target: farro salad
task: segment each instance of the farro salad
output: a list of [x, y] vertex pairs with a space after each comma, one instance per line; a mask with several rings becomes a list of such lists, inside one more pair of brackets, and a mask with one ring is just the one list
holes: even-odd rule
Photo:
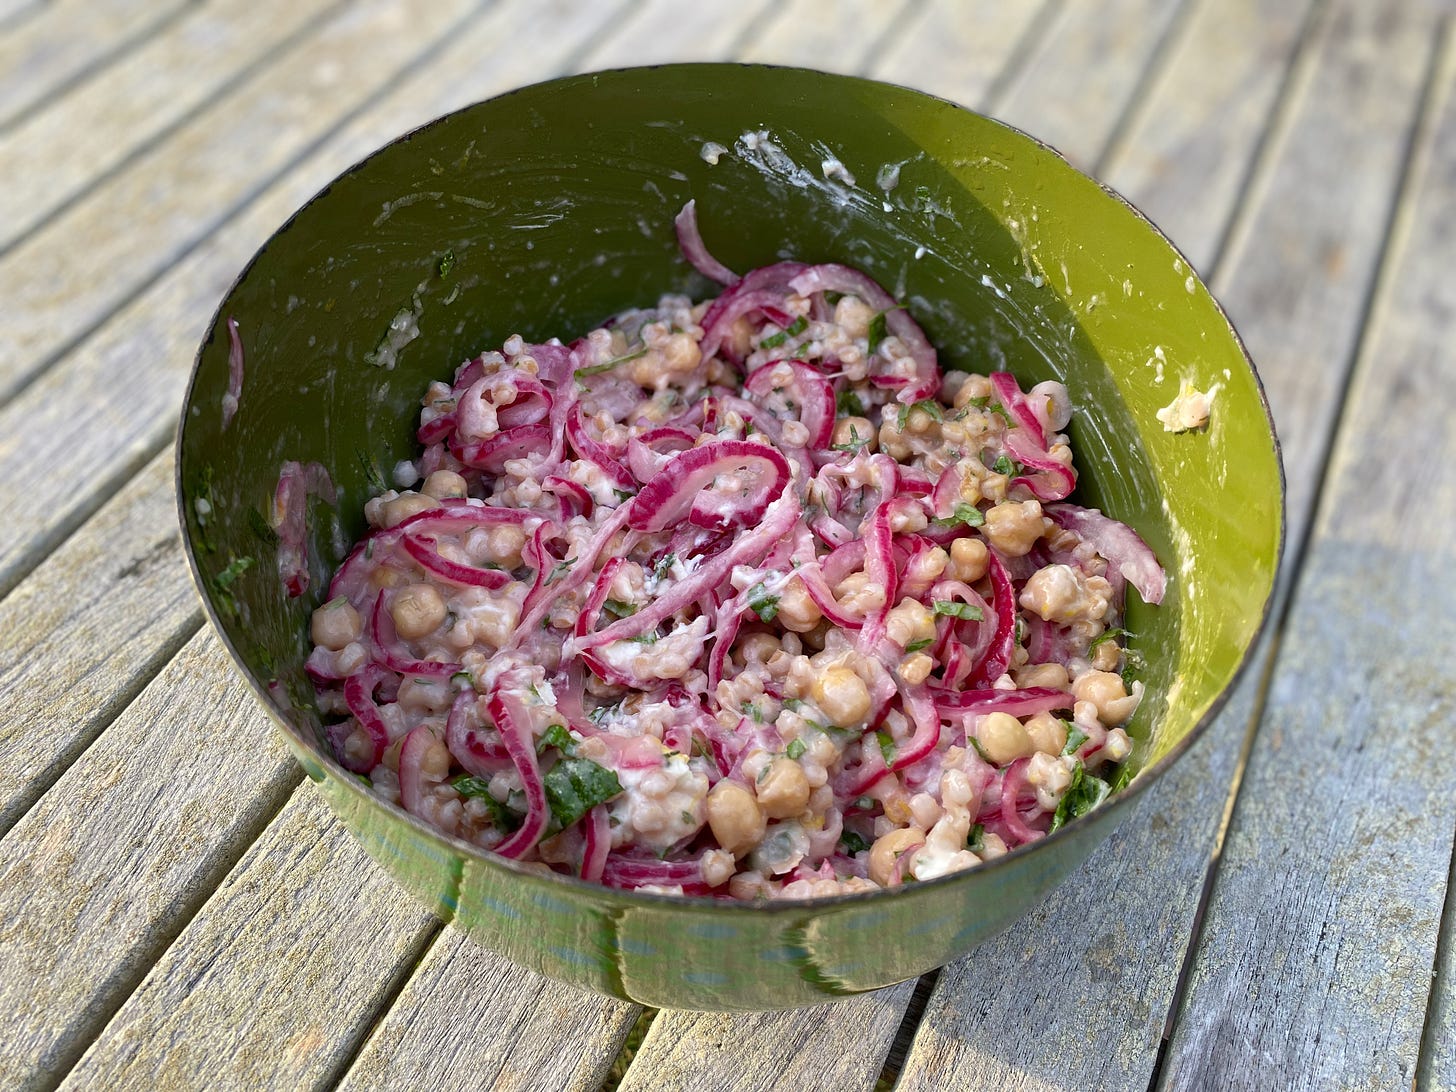
[[1122, 726], [1141, 700], [1142, 684], [1124, 685], [1120, 622], [1127, 583], [1149, 603], [1161, 601], [1165, 575], [1147, 546], [1126, 526], [1068, 501], [1077, 479], [1065, 430], [1072, 411], [1066, 387], [1051, 381], [1023, 390], [1011, 373], [940, 372], [935, 351], [908, 311], [862, 271], [785, 261], [737, 276], [707, 254], [690, 203], [676, 221], [685, 256], [726, 289], [710, 302], [674, 295], [617, 316], [569, 344], [509, 339], [425, 391], [418, 435], [424, 452], [364, 509], [371, 529], [339, 569], [312, 620], [309, 668], [336, 758], [380, 794], [443, 830], [506, 857], [614, 887], [749, 900], [836, 895], [943, 876], [1034, 841], [1101, 802], [1131, 744]]

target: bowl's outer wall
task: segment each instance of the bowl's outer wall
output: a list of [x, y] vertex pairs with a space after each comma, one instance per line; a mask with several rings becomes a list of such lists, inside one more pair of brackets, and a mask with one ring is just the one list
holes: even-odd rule
[[[309, 610], [321, 600], [329, 571], [363, 528], [362, 505], [396, 462], [416, 454], [413, 433], [424, 385], [510, 335], [574, 338], [603, 317], [671, 291], [711, 292], [678, 256], [671, 218], [692, 196], [708, 246], [730, 267], [745, 269], [784, 257], [860, 265], [909, 305], [950, 367], [1013, 370], [1025, 386], [1047, 377], [1066, 381], [1079, 411], [1073, 430], [1084, 500], [1137, 527], [1169, 568], [1169, 593], [1162, 607], [1128, 606], [1148, 698], [1133, 723], [1140, 764], [1151, 765], [1185, 739], [1228, 685], [1262, 622], [1282, 542], [1282, 496], [1277, 447], [1257, 379], [1223, 313], [1171, 246], [1136, 211], [1021, 133], [936, 99], [867, 81], [787, 69], [705, 64], [632, 70], [559, 80], [473, 106], [407, 136], [337, 180], [271, 239], [224, 301], [200, 353], [179, 441], [179, 473], [187, 538], [204, 599], [224, 638], [301, 753], [318, 739], [303, 664]], [[1115, 801], [1035, 847], [961, 876], [881, 897], [769, 910], [619, 895], [526, 873], [479, 855], [366, 796], [351, 775], [310, 753], [305, 764], [349, 826], [404, 884], [492, 947], [546, 973], [649, 1003], [696, 1007], [756, 1007], [813, 1003], [826, 993], [877, 987], [947, 961], [1012, 921], [1087, 855], [1125, 809]], [[283, 595], [265, 520], [283, 461], [320, 461], [339, 487], [338, 508], [315, 503], [310, 514], [311, 591], [298, 601]], [[1216, 395], [1208, 429], [1169, 435], [1154, 416], [1186, 380]], [[230, 317], [238, 321], [247, 359], [241, 409], [225, 433], [221, 423]], [[368, 363], [395, 320], [419, 326], [390, 369]], [[199, 523], [196, 500], [207, 499], [212, 515]]]

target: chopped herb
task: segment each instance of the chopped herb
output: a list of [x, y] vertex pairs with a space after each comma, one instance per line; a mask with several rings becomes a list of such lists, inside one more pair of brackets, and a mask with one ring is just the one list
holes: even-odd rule
[[740, 705], [740, 710], [742, 714], [749, 717], [757, 723], [764, 723], [757, 707], [752, 700], [743, 700]]
[[978, 621], [983, 620], [984, 614], [981, 608], [973, 604], [953, 601], [935, 600], [933, 604], [933, 614], [944, 615], [965, 620]]
[[870, 438], [861, 439], [856, 426], [851, 425], [849, 441], [843, 444], [831, 445], [831, 450], [849, 452], [852, 456], [858, 455], [860, 451], [870, 443]]
[[621, 619], [636, 613], [637, 607], [633, 604], [608, 598], [603, 605], [603, 610], [617, 619]]
[[791, 697], [785, 699], [782, 703], [784, 709], [795, 712], [803, 708], [805, 703], [800, 699]]
[[785, 753], [788, 758], [796, 761], [802, 757], [808, 749], [801, 739], [796, 738], [789, 743], [786, 748]]
[[246, 517], [253, 534], [266, 546], [275, 546], [279, 541], [277, 533], [273, 528], [269, 526], [264, 516], [255, 509], [249, 507], [246, 511]]
[[389, 488], [375, 461], [362, 449], [356, 449], [356, 456], [364, 474], [366, 483], [375, 495], [385, 492]]
[[589, 720], [596, 724], [601, 724], [606, 717], [620, 709], [620, 703], [609, 705], [604, 705], [593, 708], [587, 715]]
[[1109, 794], [1111, 789], [1108, 783], [1086, 772], [1080, 759], [1073, 770], [1071, 782], [1057, 806], [1048, 832], [1052, 833], [1071, 820], [1084, 815], [1103, 801]]
[[1136, 637], [1136, 635], [1120, 627], [1110, 627], [1092, 640], [1089, 645], [1089, 652], [1094, 650], [1107, 641], [1114, 641], [1122, 637]]
[[685, 826], [694, 826], [698, 825], [698, 819], [689, 811], [683, 809], [680, 813], [680, 819]]
[[1028, 630], [1027, 624], [1024, 618], [1018, 616], [1015, 623], [1014, 638], [1015, 642], [1019, 645], [1024, 645], [1026, 641]]
[[576, 741], [570, 734], [567, 728], [561, 724], [551, 724], [537, 740], [536, 749], [538, 755], [542, 754], [547, 747], [554, 747], [563, 754], [568, 756], [574, 754]]
[[941, 518], [937, 518], [932, 521], [935, 526], [948, 527], [960, 524], [972, 527], [979, 527], [985, 524], [985, 515], [976, 505], [965, 502], [960, 502], [955, 505], [952, 515]]
[[1015, 421], [1010, 413], [1002, 403], [997, 401], [989, 403], [988, 409], [990, 413], [1000, 416], [1009, 428], [1013, 428], [1018, 427], [1018, 423]]
[[609, 360], [602, 363], [575, 370], [574, 378], [579, 380], [586, 377], [605, 373], [613, 370], [622, 364], [640, 358], [648, 352], [648, 348], [644, 346], [640, 349]]
[[659, 637], [658, 633], [654, 630], [650, 630], [640, 634], [625, 638], [623, 640], [644, 645], [655, 644]]
[[937, 421], [944, 421], [943, 409], [939, 402], [932, 399], [924, 399], [908, 405], [901, 405], [898, 412], [897, 429], [904, 431], [910, 416], [917, 409], [924, 411]]
[[548, 830], [562, 830], [581, 819], [591, 808], [620, 794], [623, 790], [616, 773], [584, 758], [568, 757], [557, 762], [543, 777], [546, 796], [552, 815]]
[[553, 568], [547, 579], [547, 583], [554, 582], [571, 571], [574, 563], [568, 559], [557, 563]]
[[930, 646], [933, 642], [933, 638], [924, 638], [910, 643], [905, 646], [905, 653], [911, 653], [918, 652]]
[[843, 298], [845, 294], [837, 291], [826, 291], [823, 295], [825, 301], [829, 306], [833, 306], [837, 304], [839, 300]]
[[517, 829], [525, 818], [523, 814], [497, 799], [490, 793], [488, 782], [480, 778], [462, 775], [452, 780], [449, 784], [463, 797], [480, 800], [489, 811], [492, 824], [497, 830], [510, 831]]
[[1065, 755], [1074, 755], [1077, 751], [1088, 739], [1088, 735], [1077, 727], [1062, 722], [1068, 729], [1066, 742], [1061, 753]]
[[1016, 472], [1013, 464], [1009, 457], [1003, 453], [995, 461], [992, 468], [998, 473], [1004, 476], [1010, 477]]
[[886, 311], [875, 314], [868, 324], [867, 337], [868, 352], [873, 355], [878, 349], [887, 336]]
[[438, 275], [442, 278], [448, 277], [454, 268], [456, 261], [453, 250], [447, 250], [437, 264], [437, 269]]
[[836, 400], [838, 412], [842, 415], [863, 417], [866, 413], [865, 407], [857, 392], [851, 388], [846, 388], [838, 393]]
[[462, 670], [451, 675], [450, 679], [451, 683], [462, 682], [467, 686], [474, 687], [474, 681], [469, 671]]
[[984, 833], [984, 826], [979, 823], [972, 825], [969, 831], [966, 844], [966, 848], [972, 852], [983, 852], [985, 848]]
[[617, 489], [612, 490], [619, 501], [628, 501], [635, 495], [631, 492]]
[[849, 855], [854, 855], [869, 849], [870, 847], [863, 837], [852, 831], [845, 831], [841, 834], [840, 841]]
[[676, 555], [670, 552], [662, 556], [655, 564], [653, 571], [654, 578], [658, 580], [664, 579], [673, 566], [677, 561]]
[[214, 586], [219, 590], [224, 590], [230, 587], [242, 573], [248, 570], [254, 563], [254, 559], [249, 556], [234, 558], [225, 569], [220, 572], [214, 579]]
[[767, 594], [764, 584], [760, 582], [749, 589], [749, 596], [748, 605], [759, 617], [764, 622], [773, 622], [778, 612], [779, 596]]
[[780, 346], [791, 337], [799, 336], [808, 326], [806, 317], [800, 316], [793, 321], [787, 328], [775, 334], [763, 339], [759, 343], [759, 348], [774, 348]]
[[1111, 783], [1110, 792], [1119, 792], [1125, 788], [1136, 774], [1130, 762], [1124, 762], [1118, 770], [1116, 776]]
[[971, 745], [981, 759], [995, 767], [996, 764], [989, 757], [984, 750], [979, 740], [974, 736], [969, 736], [969, 741]]
[[887, 731], [876, 731], [875, 736], [886, 765], [892, 765], [897, 752], [897, 746], [893, 738]]

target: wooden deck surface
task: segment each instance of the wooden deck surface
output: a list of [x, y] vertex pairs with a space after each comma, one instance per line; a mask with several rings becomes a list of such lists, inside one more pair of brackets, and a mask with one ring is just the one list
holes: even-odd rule
[[623, 1089], [1456, 1089], [1456, 966], [1450, 886], [1456, 806], [1456, 49], [1451, 7], [1433, 0], [539, 0], [0, 0], [0, 735], [0, 1089], [600, 1088], [642, 1010], [553, 984], [479, 949], [403, 896], [328, 813], [243, 685], [198, 609], [175, 526], [170, 443], [197, 340], [231, 278], [289, 213], [345, 166], [409, 127], [494, 93], [568, 72], [664, 61], [744, 59], [849, 71], [922, 88], [1022, 126], [1127, 195], [1172, 236], [1228, 309], [1260, 369], [1283, 443], [1289, 490], [1287, 557], [1268, 640], [1213, 728], [1094, 860], [1010, 931], [936, 974], [832, 1006], [784, 1014], [656, 1013], [620, 1084]]

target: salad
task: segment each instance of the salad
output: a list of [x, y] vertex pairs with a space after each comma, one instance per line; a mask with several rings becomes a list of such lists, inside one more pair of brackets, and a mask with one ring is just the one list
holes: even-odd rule
[[312, 621], [308, 669], [338, 762], [425, 822], [502, 856], [614, 887], [749, 900], [827, 896], [940, 877], [1037, 840], [1102, 801], [1132, 745], [1122, 726], [1140, 703], [1142, 684], [1124, 682], [1120, 622], [1128, 583], [1149, 603], [1161, 601], [1165, 575], [1148, 547], [1128, 527], [1068, 500], [1075, 487], [1068, 390], [1054, 381], [1024, 389], [1009, 372], [941, 372], [935, 350], [908, 310], [860, 270], [783, 261], [736, 276], [703, 248], [691, 202], [676, 221], [684, 255], [725, 289], [702, 303], [677, 295], [615, 316], [576, 341], [529, 344], [516, 335], [425, 391], [417, 436], [424, 449], [364, 510], [371, 529], [341, 565]]

